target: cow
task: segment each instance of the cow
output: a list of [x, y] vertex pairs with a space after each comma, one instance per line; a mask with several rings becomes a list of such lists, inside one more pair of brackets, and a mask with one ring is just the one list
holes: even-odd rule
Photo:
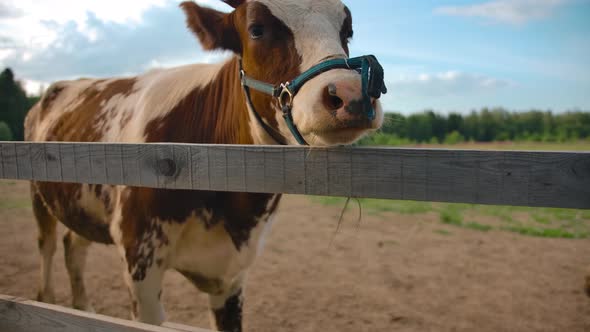
[[[26, 140], [37, 142], [49, 141], [131, 143], [169, 142], [178, 143], [334, 146], [350, 144], [382, 125], [384, 115], [378, 98], [386, 92], [382, 68], [373, 56], [350, 59], [348, 44], [353, 35], [351, 12], [340, 0], [245, 0], [225, 2], [234, 8], [229, 14], [185, 1], [180, 6], [185, 14], [188, 27], [196, 36], [204, 49], [229, 51], [231, 56], [217, 64], [196, 64], [167, 69], [157, 69], [138, 76], [104, 79], [85, 79], [55, 82], [29, 113], [25, 121]], [[37, 300], [54, 303], [51, 269], [57, 240], [56, 226], [59, 221], [67, 228], [63, 239], [66, 266], [71, 283], [72, 307], [92, 311], [83, 280], [87, 250], [92, 242], [115, 245], [124, 263], [124, 279], [131, 297], [131, 314], [133, 319], [157, 325], [166, 321], [161, 301], [163, 275], [168, 270], [177, 270], [200, 290], [208, 294], [213, 329], [225, 331], [241, 331], [244, 285], [248, 270], [261, 249], [264, 237], [282, 197], [278, 194], [237, 193], [154, 189], [125, 186], [76, 184], [33, 181], [30, 186], [33, 208], [39, 231], [38, 244], [41, 256], [41, 280]]]

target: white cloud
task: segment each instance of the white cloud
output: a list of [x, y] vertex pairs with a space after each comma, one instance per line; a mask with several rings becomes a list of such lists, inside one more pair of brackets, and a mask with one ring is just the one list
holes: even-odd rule
[[439, 73], [431, 74], [426, 73], [411, 75], [401, 75], [396, 79], [389, 82], [388, 86], [392, 94], [398, 98], [405, 97], [426, 97], [431, 98], [451, 96], [467, 96], [470, 94], [487, 93], [513, 85], [509, 81], [488, 77], [483, 75], [453, 71], [448, 71]]
[[[74, 23], [77, 29], [83, 36], [92, 41], [97, 39], [97, 31], [88, 25], [88, 16], [107, 24], [116, 24], [130, 26], [136, 26], [142, 24], [146, 12], [155, 8], [174, 8], [179, 12], [178, 4], [181, 0], [139, 0], [135, 1], [107, 0], [96, 1], [90, 0], [23, 0], [15, 1], [14, 4], [0, 0], [0, 49], [4, 49], [2, 40], [3, 36], [9, 36], [14, 40], [18, 40], [20, 44], [12, 48], [24, 48], [38, 52], [43, 50], [56, 42], [59, 37], [56, 32], [61, 27]], [[218, 0], [195, 0], [199, 4], [218, 9], [225, 9], [230, 8]], [[3, 11], [13, 14], [14, 19], [6, 20], [1, 20]], [[164, 25], [161, 29], [167, 29]]]
[[163, 6], [174, 1], [170, 0], [151, 0], [131, 1], [109, 0], [96, 1], [88, 0], [20, 0], [14, 5], [21, 14], [19, 18], [0, 24], [0, 30], [4, 34], [9, 35], [17, 40], [22, 41], [25, 46], [31, 48], [44, 48], [58, 37], [46, 26], [50, 21], [52, 25], [62, 25], [71, 22], [75, 22], [79, 30], [91, 37], [91, 31], [86, 28], [86, 18], [89, 13], [101, 21], [124, 24], [137, 24], [141, 22], [141, 17], [147, 10], [156, 6]]
[[558, 7], [568, 2], [568, 0], [494, 0], [479, 4], [455, 6], [443, 6], [435, 9], [435, 13], [445, 15], [471, 17], [479, 17], [502, 23], [519, 24], [523, 24], [533, 20], [542, 19], [551, 16]]
[[27, 94], [33, 96], [35, 95], [39, 95], [50, 85], [46, 82], [42, 82], [33, 80], [28, 80], [24, 79], [26, 80], [22, 80], [22, 85], [24, 89]]
[[20, 9], [14, 6], [12, 3], [8, 2], [0, 2], [0, 19], [6, 19], [15, 18], [19, 17], [23, 15], [23, 11]]
[[[76, 78], [82, 76], [116, 76], [140, 73], [152, 67], [170, 66], [196, 62], [219, 60], [224, 55], [203, 53], [194, 35], [186, 28], [184, 15], [177, 5], [179, 1], [163, 0], [152, 0], [128, 2], [105, 0], [90, 7], [90, 0], [81, 0], [69, 7], [70, 0], [43, 1], [37, 0], [22, 0], [19, 4], [28, 14], [10, 23], [0, 22], [0, 67], [10, 66], [24, 82], [39, 82], [27, 84], [27, 90], [33, 92], [41, 82], [51, 82], [56, 80]], [[199, 3], [220, 9], [227, 8], [220, 0], [200, 0]], [[39, 5], [40, 14], [32, 10], [32, 5]], [[30, 29], [20, 29], [33, 21], [30, 27], [38, 26]], [[59, 14], [61, 8], [65, 9]]]

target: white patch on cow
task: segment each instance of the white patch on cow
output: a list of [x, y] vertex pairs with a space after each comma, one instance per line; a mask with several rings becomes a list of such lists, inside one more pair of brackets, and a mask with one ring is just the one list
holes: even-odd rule
[[184, 222], [182, 231], [175, 246], [174, 253], [170, 255], [170, 263], [172, 268], [197, 274], [209, 278], [221, 281], [224, 288], [230, 288], [242, 278], [245, 272], [252, 264], [258, 253], [259, 243], [268, 223], [260, 222], [250, 232], [249, 240], [241, 246], [239, 252], [221, 222], [207, 228], [208, 220], [203, 220], [194, 214]]
[[[215, 64], [196, 64], [173, 68], [153, 70], [143, 75], [126, 78], [115, 78], [107, 80], [91, 80], [87, 79], [59, 82], [55, 84], [48, 91], [55, 87], [63, 87], [56, 98], [51, 104], [51, 109], [47, 111], [43, 121], [26, 125], [34, 131], [27, 137], [34, 141], [44, 141], [48, 139], [49, 130], [54, 127], [58, 119], [66, 113], [74, 110], [85, 100], [81, 96], [86, 89], [95, 89], [101, 91], [118, 80], [123, 79], [137, 79], [132, 89], [126, 93], [117, 94], [105, 100], [100, 101], [101, 110], [97, 116], [105, 115], [102, 121], [90, 124], [94, 130], [102, 134], [100, 141], [105, 142], [120, 142], [139, 143], [145, 141], [145, 128], [151, 121], [165, 116], [184, 98], [194, 89], [205, 86], [212, 82], [225, 64], [225, 62]], [[126, 127], [121, 125], [127, 118]], [[41, 111], [40, 107], [36, 107], [35, 112]]]
[[282, 1], [270, 0], [249, 0], [259, 2], [267, 6], [273, 15], [282, 21], [292, 32], [294, 36], [296, 49], [302, 58], [301, 71], [305, 71], [329, 56], [338, 56], [345, 57], [346, 53], [341, 44], [340, 37], [340, 32], [346, 16], [344, 4], [339, 0], [286, 0]]
[[109, 231], [112, 239], [117, 248], [120, 257], [125, 258], [125, 251], [123, 245], [122, 231], [121, 227], [122, 217], [122, 202], [128, 200], [129, 193], [130, 189], [128, 187], [120, 186], [116, 186], [114, 189], [114, 200], [113, 198], [114, 204], [113, 213], [110, 220]]
[[[249, 116], [249, 125], [251, 137], [252, 137], [255, 144], [260, 145], [275, 145], [280, 143], [278, 141], [277, 143], [259, 123], [250, 104], [245, 101], [248, 110]], [[286, 125], [278, 106], [275, 100], [268, 106], [272, 109], [276, 109], [276, 113], [277, 121], [279, 125], [279, 131], [282, 133], [288, 132], [288, 128]], [[285, 135], [286, 139], [292, 144], [298, 144], [294, 138], [292, 142], [290, 135]], [[285, 128], [281, 128], [282, 125]]]
[[138, 316], [134, 316], [133, 319], [146, 323], [156, 325], [161, 325], [165, 320], [165, 313], [159, 295], [162, 288], [162, 282], [164, 274], [164, 271], [155, 264], [146, 271], [146, 278], [141, 281], [133, 281], [130, 274], [126, 271], [124, 275], [125, 282], [129, 289], [135, 305], [137, 306]]
[[[258, 241], [257, 250], [258, 253], [262, 253], [265, 247], [266, 241], [268, 234], [271, 230], [275, 220], [275, 216], [276, 215], [272, 214], [266, 219], [265, 223], [266, 222], [265, 226], [263, 229]], [[259, 221], [259, 222], [264, 224], [264, 221]]]
[[129, 106], [134, 105], [135, 110], [129, 126], [120, 139], [125, 142], [141, 142], [145, 141], [145, 130], [147, 125], [154, 120], [165, 116], [184, 98], [192, 91], [197, 88], [206, 86], [212, 82], [225, 64], [225, 61], [217, 64], [197, 64], [161, 70], [160, 69], [151, 71], [144, 75], [138, 77], [138, 82], [136, 83], [137, 93], [133, 94], [125, 99], [124, 104]]
[[[80, 191], [80, 198], [77, 203], [87, 214], [96, 218], [102, 221], [106, 221], [107, 214], [106, 209], [102, 200], [96, 196], [93, 186], [87, 185], [82, 185]], [[109, 190], [103, 187], [102, 191], [103, 190]]]
[[[36, 123], [27, 123], [27, 129], [32, 132], [27, 133], [27, 137], [29, 141], [45, 141], [49, 139], [48, 131], [54, 126], [58, 119], [66, 113], [71, 112], [82, 103], [83, 99], [78, 97], [82, 94], [82, 92], [91, 86], [96, 81], [85, 79], [81, 79], [74, 81], [63, 81], [55, 83], [46, 91], [46, 95], [51, 93], [55, 89], [62, 89], [57, 96], [51, 103], [51, 111], [47, 112], [42, 122], [39, 117], [35, 117]], [[41, 111], [41, 107], [36, 107], [35, 110], [37, 112]]]

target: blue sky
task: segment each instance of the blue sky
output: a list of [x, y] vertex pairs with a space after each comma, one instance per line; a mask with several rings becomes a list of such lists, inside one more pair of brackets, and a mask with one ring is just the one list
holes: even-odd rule
[[[590, 110], [590, 0], [428, 0], [414, 1], [382, 0], [348, 0], [354, 19], [355, 36], [351, 49], [353, 55], [376, 54], [383, 64], [390, 93], [382, 99], [386, 109], [408, 113], [427, 109], [467, 112], [474, 108], [502, 106], [514, 110], [536, 108], [560, 111], [571, 109]], [[219, 61], [223, 54], [203, 52], [187, 29], [176, 1], [164, 0], [121, 1], [117, 0], [104, 0], [98, 3], [90, 0], [0, 0], [0, 67], [10, 66], [31, 92], [56, 80], [90, 76], [107, 76], [136, 74], [154, 67], [168, 67], [187, 63]], [[227, 10], [226, 6], [215, 0], [202, 0], [196, 2]]]

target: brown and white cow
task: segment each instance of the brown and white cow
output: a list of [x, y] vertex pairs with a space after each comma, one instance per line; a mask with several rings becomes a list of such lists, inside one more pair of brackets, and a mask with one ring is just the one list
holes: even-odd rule
[[[251, 106], [246, 101], [244, 90], [240, 83], [240, 59], [244, 70], [253, 78], [270, 83], [286, 82], [325, 59], [348, 57], [348, 42], [352, 35], [351, 13], [340, 0], [249, 0], [245, 1], [225, 1], [236, 9], [227, 14], [186, 2], [181, 3], [189, 26], [206, 50], [230, 50], [235, 56], [220, 64], [199, 64], [153, 71], [136, 77], [66, 81], [54, 83], [26, 118], [26, 139], [30, 141], [125, 142], [168, 142], [234, 144], [278, 144], [254, 115], [253, 107], [267, 126], [284, 137], [287, 144], [297, 144], [282, 118], [276, 99], [256, 91], [251, 92]], [[92, 310], [83, 282], [86, 252], [91, 242], [115, 244], [125, 264], [124, 275], [132, 300], [132, 314], [135, 319], [154, 324], [161, 324], [165, 319], [160, 299], [163, 274], [170, 269], [177, 270], [202, 291], [209, 295], [214, 327], [226, 331], [241, 331], [243, 287], [247, 272], [260, 249], [264, 234], [279, 203], [281, 195], [167, 190], [118, 186], [33, 182], [31, 186], [34, 211], [40, 231], [39, 246], [42, 257], [39, 301], [54, 302], [51, 275], [52, 257], [56, 247], [56, 222], [62, 222], [68, 229], [63, 239], [67, 269], [70, 277], [75, 309]], [[359, 72], [347, 69], [338, 69], [325, 72], [306, 83], [293, 99], [293, 119], [300, 133], [310, 145], [350, 144], [368, 132], [381, 127], [383, 117], [378, 101], [371, 100], [377, 116], [370, 118], [358, 110], [362, 87]]]

